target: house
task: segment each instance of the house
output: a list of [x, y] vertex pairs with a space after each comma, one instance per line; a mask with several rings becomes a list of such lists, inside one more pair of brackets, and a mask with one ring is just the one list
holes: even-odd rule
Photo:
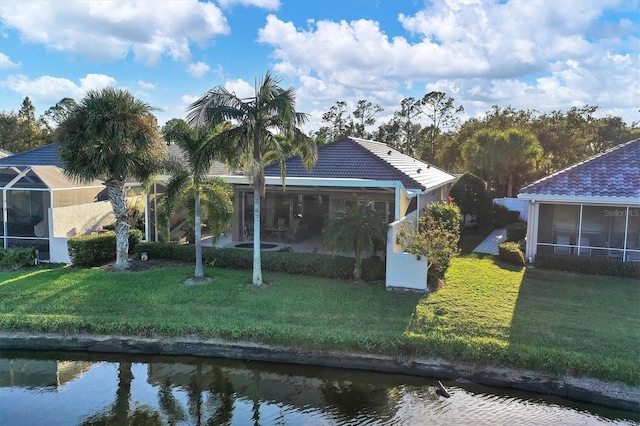
[[[261, 206], [261, 226], [266, 230], [286, 229], [293, 231], [301, 226], [305, 226], [305, 233], [299, 236], [288, 235], [292, 238], [307, 238], [320, 235], [325, 221], [330, 213], [341, 208], [355, 198], [359, 200], [372, 202], [375, 210], [382, 212], [387, 222], [391, 223], [405, 217], [407, 213], [423, 208], [427, 203], [446, 199], [455, 177], [429, 164], [406, 155], [379, 142], [348, 137], [318, 147], [318, 160], [310, 172], [306, 170], [299, 155], [286, 160], [286, 187], [283, 188], [279, 164], [273, 164], [265, 167], [266, 185], [266, 195]], [[234, 242], [246, 239], [246, 229], [253, 224], [253, 191], [248, 176], [235, 173], [221, 176], [235, 187], [235, 212], [232, 225]]]
[[97, 180], [85, 183], [72, 180], [65, 175], [58, 157], [58, 144], [50, 144], [34, 149], [0, 158], [0, 198], [1, 206], [0, 229], [0, 248], [24, 247], [38, 249], [39, 259], [59, 263], [70, 263], [67, 247], [67, 242], [71, 237], [101, 231], [104, 225], [112, 223], [115, 219], [102, 182]]
[[[318, 148], [318, 159], [311, 171], [307, 171], [300, 157], [296, 156], [285, 160], [286, 188], [282, 183], [279, 163], [265, 167], [266, 194], [261, 206], [261, 238], [289, 242], [298, 242], [311, 239], [320, 240], [325, 222], [331, 213], [356, 200], [371, 202], [373, 210], [380, 211], [390, 225], [386, 255], [387, 267], [387, 285], [426, 290], [426, 259], [404, 253], [395, 242], [395, 236], [401, 225], [414, 218], [427, 203], [446, 200], [455, 177], [429, 164], [399, 152], [383, 143], [351, 137], [344, 137]], [[253, 190], [248, 177], [239, 172], [221, 176], [234, 186], [234, 215], [232, 221], [232, 239], [237, 242], [251, 238], [253, 221]]]
[[640, 261], [640, 138], [618, 146], [542, 179], [522, 189], [517, 197], [528, 202], [528, 219], [526, 255], [531, 263], [537, 254], [559, 254], [613, 258], [625, 261]]

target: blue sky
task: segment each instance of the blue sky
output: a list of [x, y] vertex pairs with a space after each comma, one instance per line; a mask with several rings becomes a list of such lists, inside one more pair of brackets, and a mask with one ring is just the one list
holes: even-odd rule
[[0, 111], [18, 110], [25, 95], [31, 97], [38, 115], [66, 96], [79, 100], [87, 90], [110, 86], [126, 88], [156, 108], [159, 122], [185, 117], [186, 106], [207, 90], [221, 84], [241, 95], [250, 94], [256, 78], [271, 69], [283, 79], [283, 85], [296, 87], [299, 111], [311, 114], [308, 132], [320, 126], [321, 115], [337, 101], [346, 101], [351, 108], [361, 98], [381, 105], [385, 110], [377, 116], [379, 122], [389, 119], [404, 97], [420, 98], [434, 89], [445, 92], [465, 108], [466, 117], [480, 116], [493, 105], [545, 112], [588, 104], [601, 106], [598, 115], [619, 115], [629, 124], [640, 121], [640, 0], [444, 0], [424, 1], [402, 0], [324, 0], [110, 1], [55, 1], [1, 0], [0, 5]]

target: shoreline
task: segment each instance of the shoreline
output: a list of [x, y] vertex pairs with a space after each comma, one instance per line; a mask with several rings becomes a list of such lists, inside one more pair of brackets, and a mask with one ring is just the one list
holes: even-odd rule
[[490, 386], [516, 389], [592, 403], [608, 407], [640, 413], [640, 388], [620, 383], [605, 382], [597, 379], [560, 376], [493, 366], [474, 366], [469, 364], [455, 363], [436, 358], [393, 356], [351, 352], [316, 352], [250, 342], [192, 338], [119, 336], [80, 334], [0, 332], [0, 350], [30, 350], [75, 351], [102, 353], [121, 353], [139, 355], [189, 356], [236, 359], [364, 370], [420, 376], [462, 382], [470, 382]]

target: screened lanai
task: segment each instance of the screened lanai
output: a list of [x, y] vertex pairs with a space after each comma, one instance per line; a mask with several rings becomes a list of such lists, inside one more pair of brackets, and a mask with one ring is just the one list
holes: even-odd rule
[[3, 248], [27, 247], [38, 250], [39, 259], [49, 260], [51, 251], [50, 246], [50, 238], [54, 230], [52, 222], [52, 208], [65, 207], [105, 200], [104, 186], [99, 180], [84, 184], [65, 177], [61, 168], [54, 166], [28, 166], [0, 166], [0, 198], [2, 209], [0, 232]]

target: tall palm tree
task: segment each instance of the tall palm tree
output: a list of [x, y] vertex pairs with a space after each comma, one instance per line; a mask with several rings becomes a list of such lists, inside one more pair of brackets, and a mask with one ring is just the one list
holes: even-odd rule
[[385, 241], [387, 237], [387, 227], [381, 214], [372, 209], [371, 203], [363, 203], [353, 199], [344, 209], [338, 210], [332, 214], [323, 229], [323, 245], [334, 253], [348, 253], [353, 252], [355, 256], [355, 262], [353, 276], [356, 281], [362, 278], [362, 253], [366, 252], [373, 255], [376, 245]]
[[[231, 125], [203, 146], [205, 153], [210, 151], [217, 152], [221, 146], [233, 146], [237, 150], [231, 159], [234, 164], [242, 163], [249, 174], [254, 190], [254, 241], [253, 284], [257, 286], [262, 285], [262, 277], [260, 251], [260, 201], [265, 192], [265, 183], [263, 153], [267, 151], [273, 151], [279, 161], [283, 186], [285, 182], [285, 156], [277, 135], [282, 136], [295, 144], [307, 145], [312, 151], [315, 146], [313, 141], [302, 133], [299, 127], [307, 121], [307, 115], [295, 111], [295, 92], [293, 88], [284, 89], [280, 87], [280, 79], [268, 72], [260, 80], [256, 80], [254, 96], [246, 98], [240, 98], [235, 94], [220, 86], [210, 90], [190, 106], [187, 121], [192, 125], [216, 125], [227, 121]], [[308, 168], [315, 160], [314, 156], [307, 164]]]
[[116, 268], [125, 270], [128, 266], [128, 233], [127, 210], [124, 187], [126, 179], [131, 178], [144, 181], [159, 170], [166, 152], [158, 131], [156, 119], [152, 112], [153, 108], [146, 103], [136, 99], [129, 91], [122, 89], [106, 88], [101, 90], [89, 90], [78, 106], [72, 110], [68, 117], [59, 127], [57, 135], [60, 139], [59, 155], [67, 175], [82, 181], [102, 179], [106, 187], [116, 220]]
[[179, 120], [163, 132], [165, 140], [175, 142], [183, 151], [186, 158], [186, 164], [173, 161], [170, 165], [172, 176], [167, 185], [167, 190], [162, 206], [162, 216], [168, 218], [173, 214], [182, 201], [188, 198], [194, 200], [193, 216], [194, 220], [196, 259], [195, 278], [204, 278], [202, 254], [202, 219], [201, 198], [204, 194], [206, 209], [215, 219], [214, 235], [218, 235], [221, 227], [226, 228], [231, 219], [233, 211], [231, 196], [227, 191], [224, 182], [206, 178], [212, 163], [216, 159], [222, 158], [223, 154], [212, 150], [205, 151], [201, 149], [219, 131], [210, 127], [190, 128], [184, 120]]

